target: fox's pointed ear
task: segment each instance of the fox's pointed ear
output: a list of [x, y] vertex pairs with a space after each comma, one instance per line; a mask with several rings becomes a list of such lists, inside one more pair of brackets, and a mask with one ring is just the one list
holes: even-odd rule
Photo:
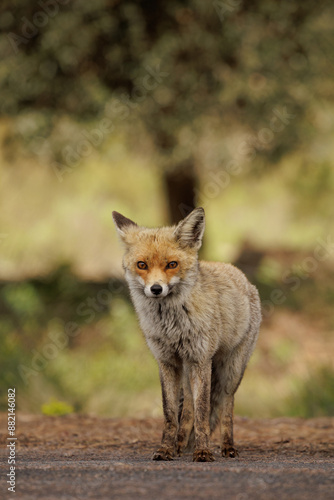
[[184, 219], [178, 224], [176, 228], [174, 233], [178, 242], [183, 246], [189, 246], [198, 250], [201, 246], [205, 227], [205, 214], [203, 208], [200, 207], [195, 209]]
[[127, 231], [130, 227], [137, 227], [137, 224], [131, 220], [127, 218], [121, 214], [113, 210], [112, 215], [113, 219], [118, 233], [123, 240], [125, 238]]

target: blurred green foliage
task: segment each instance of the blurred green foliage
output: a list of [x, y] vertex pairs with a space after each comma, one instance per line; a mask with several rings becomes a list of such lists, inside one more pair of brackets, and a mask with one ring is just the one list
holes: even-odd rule
[[306, 316], [314, 318], [320, 317], [332, 326], [333, 289], [334, 271], [331, 264], [332, 258], [330, 253], [325, 257], [325, 262], [315, 259], [316, 252], [296, 251], [275, 251], [271, 252], [277, 256], [265, 257], [262, 261], [253, 280], [259, 290], [261, 298], [263, 304], [269, 304], [264, 309], [270, 314], [272, 309], [277, 306], [288, 308], [293, 311], [304, 312]]
[[298, 379], [295, 383], [295, 388], [292, 395], [286, 404], [287, 414], [293, 416], [303, 416], [307, 418], [313, 417], [334, 416], [334, 398], [333, 394], [334, 380], [334, 370], [332, 366], [320, 366], [310, 374], [307, 380], [302, 382]]

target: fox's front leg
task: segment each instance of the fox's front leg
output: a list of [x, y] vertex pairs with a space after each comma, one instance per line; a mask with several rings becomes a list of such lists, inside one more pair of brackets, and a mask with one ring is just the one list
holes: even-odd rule
[[175, 446], [178, 427], [178, 407], [180, 390], [181, 368], [164, 363], [160, 363], [160, 377], [162, 392], [162, 397], [164, 417], [164, 426], [161, 445], [160, 447], [153, 456], [153, 460], [171, 460], [175, 452]]
[[204, 461], [202, 462], [214, 461], [214, 457], [209, 449], [210, 425], [209, 423], [210, 413], [210, 400], [211, 378], [212, 363], [211, 361], [204, 364], [198, 364], [190, 365], [189, 370], [189, 378], [192, 390], [194, 406], [194, 419], [195, 441], [195, 450], [193, 456], [193, 461]]
[[184, 373], [183, 382], [183, 403], [182, 412], [180, 418], [178, 434], [177, 439], [177, 453], [180, 457], [183, 453], [183, 452], [187, 447], [190, 436], [193, 428], [194, 422], [194, 409], [192, 393], [188, 375], [187, 373]]

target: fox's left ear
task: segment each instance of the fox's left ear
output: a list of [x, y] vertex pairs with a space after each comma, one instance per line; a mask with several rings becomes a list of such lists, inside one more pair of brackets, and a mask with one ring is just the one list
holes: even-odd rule
[[132, 226], [133, 227], [138, 227], [136, 223], [119, 213], [113, 210], [112, 215], [117, 231], [123, 241], [125, 237], [128, 229]]
[[203, 208], [200, 207], [195, 209], [184, 219], [178, 224], [176, 228], [174, 233], [178, 242], [183, 246], [189, 246], [198, 250], [201, 246], [205, 227], [205, 213]]

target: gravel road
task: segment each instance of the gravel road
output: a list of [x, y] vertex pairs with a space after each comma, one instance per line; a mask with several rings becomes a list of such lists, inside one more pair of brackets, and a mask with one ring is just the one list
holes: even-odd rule
[[190, 454], [169, 462], [155, 462], [150, 459], [159, 442], [162, 423], [161, 419], [113, 419], [76, 415], [61, 417], [50, 417], [19, 414], [16, 431], [16, 494], [8, 492], [6, 482], [9, 470], [7, 445], [6, 414], [0, 414], [0, 435], [2, 446], [0, 498], [63, 500], [78, 499], [220, 499], [226, 498], [241, 500], [251, 499], [280, 500], [284, 499], [321, 500], [334, 499], [334, 418], [322, 418], [307, 420], [294, 418], [262, 419], [235, 418], [235, 441], [241, 455], [235, 459], [219, 457], [218, 436], [213, 435], [212, 446], [216, 460], [212, 463], [193, 463]]

